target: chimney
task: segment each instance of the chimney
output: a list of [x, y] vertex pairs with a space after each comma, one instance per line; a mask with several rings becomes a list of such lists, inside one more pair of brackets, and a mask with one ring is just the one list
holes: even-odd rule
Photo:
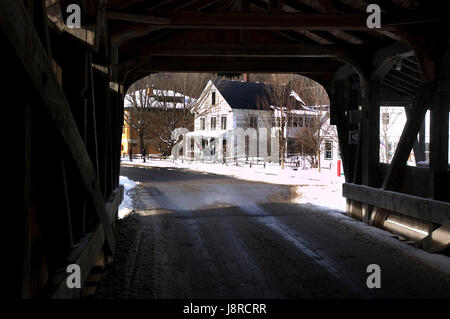
[[244, 82], [250, 82], [250, 77], [248, 73], [244, 73]]

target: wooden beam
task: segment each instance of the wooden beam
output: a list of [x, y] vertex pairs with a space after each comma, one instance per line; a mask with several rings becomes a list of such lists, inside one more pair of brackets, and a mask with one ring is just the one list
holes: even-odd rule
[[83, 26], [79, 28], [70, 28], [63, 22], [62, 17], [49, 16], [49, 22], [50, 20], [49, 26], [59, 34], [64, 32], [68, 34], [77, 40], [89, 47], [93, 50], [97, 50], [96, 44], [98, 41], [98, 36], [95, 30], [97, 25], [89, 25]]
[[317, 0], [317, 1], [322, 8], [323, 8], [324, 12], [333, 13], [333, 14], [337, 14], [342, 13], [328, 0]]
[[420, 242], [419, 245], [421, 248], [433, 253], [441, 252], [450, 247], [450, 219], [441, 226], [435, 230]]
[[[431, 82], [426, 84], [423, 84], [416, 95], [410, 115], [407, 120], [394, 155], [382, 185], [382, 190], [397, 190], [400, 180], [399, 176], [402, 169], [406, 166], [406, 162], [414, 145], [416, 138], [424, 119], [425, 114], [430, 104], [433, 86]], [[373, 226], [381, 227], [389, 213], [378, 206], [372, 214], [370, 222]]]
[[335, 113], [336, 123], [339, 140], [339, 145], [341, 152], [345, 178], [346, 182], [350, 182], [350, 178], [349, 159], [350, 155], [349, 151], [348, 136], [349, 130], [347, 117], [345, 115], [346, 104], [345, 91], [345, 80], [334, 80], [334, 93], [331, 107]]
[[148, 60], [153, 56], [168, 56], [187, 57], [191, 56], [198, 57], [265, 57], [280, 58], [297, 57], [309, 58], [316, 57], [325, 58], [325, 57], [345, 59], [354, 48], [353, 46], [341, 46], [312, 44], [289, 44], [265, 45], [243, 44], [194, 44], [190, 43], [184, 44], [160, 43], [140, 45], [131, 45], [121, 49], [119, 62], [123, 63], [134, 60], [138, 62]]
[[[173, 11], [169, 17], [163, 18], [155, 16], [146, 16], [142, 15], [108, 11], [106, 16], [113, 20], [117, 20], [135, 23], [140, 23], [162, 25], [173, 28], [230, 29], [255, 29], [278, 30], [293, 30], [297, 29], [312, 30], [352, 30], [369, 31], [366, 21], [369, 15], [368, 13], [358, 14], [314, 14], [292, 13], [238, 12], [217, 13], [213, 12], [183, 11]], [[384, 14], [382, 28], [377, 30], [396, 30], [399, 26], [419, 24], [434, 22], [449, 21], [450, 19], [447, 15], [429, 17], [415, 16], [408, 16], [396, 17]]]
[[[416, 163], [420, 161], [425, 161], [425, 136], [424, 138], [425, 130], [425, 118], [424, 120], [419, 131], [420, 136], [419, 141], [417, 138], [414, 143], [413, 150]], [[411, 109], [408, 105], [404, 107], [405, 112], [407, 119], [410, 115]], [[424, 141], [421, 144], [420, 141]]]
[[395, 94], [388, 92], [384, 89], [382, 87], [380, 94], [380, 105], [383, 106], [398, 106], [412, 104], [414, 99], [414, 97], [410, 96]]
[[107, 11], [106, 15], [107, 19], [112, 20], [119, 21], [123, 21], [135, 23], [162, 25], [167, 25], [171, 23], [171, 19], [167, 18], [152, 16], [142, 15], [136, 14], [132, 14], [120, 12]]
[[406, 94], [414, 95], [417, 90], [417, 88], [408, 87], [399, 81], [398, 80], [386, 77], [381, 81], [390, 85], [391, 85], [391, 87], [395, 88], [399, 91], [403, 92]]
[[431, 191], [434, 199], [443, 200], [450, 200], [449, 189], [449, 185], [447, 181], [448, 162], [449, 146], [449, 123], [450, 101], [450, 81], [438, 81], [437, 86], [433, 93], [433, 99], [432, 106], [430, 110], [430, 160], [429, 162], [431, 174]]
[[368, 203], [368, 204], [415, 218], [439, 224], [443, 224], [450, 219], [450, 203], [401, 193], [382, 189], [349, 183], [343, 183], [343, 196], [349, 199]]
[[[290, 44], [262, 45], [248, 44], [246, 45], [238, 44], [196, 43], [152, 43], [144, 46], [132, 47], [133, 54], [137, 51], [142, 55], [181, 56], [228, 56], [267, 57], [338, 57], [358, 48], [351, 46], [346, 47], [333, 45], [307, 44]], [[121, 52], [123, 55], [127, 52]]]
[[373, 70], [371, 76], [372, 79], [382, 79], [391, 69], [396, 63], [397, 59], [402, 59], [414, 55], [413, 49], [403, 42], [399, 42], [381, 49], [374, 53], [372, 60], [372, 64]]
[[[147, 62], [139, 64], [132, 63], [124, 63], [119, 66], [119, 78], [128, 74], [127, 77], [132, 73], [147, 74], [153, 72], [223, 72], [238, 73], [242, 72], [265, 73], [288, 73], [311, 74], [333, 74], [337, 68], [342, 64], [340, 62], [323, 60], [313, 58], [309, 59], [305, 58], [287, 58], [283, 59], [275, 58], [250, 58], [246, 59], [230, 57], [225, 58], [217, 57], [153, 57]], [[134, 75], [139, 79], [142, 75]]]
[[54, 72], [52, 63], [42, 45], [22, 1], [6, 0], [0, 2], [0, 21], [5, 34], [15, 49], [18, 56], [40, 95], [72, 157], [77, 166], [84, 184], [92, 199], [98, 216], [104, 225], [107, 245], [112, 254], [114, 251], [114, 238], [108, 217], [105, 210], [104, 203], [93, 166], [77, 127], [64, 93], [57, 80]]
[[[379, 161], [379, 151], [380, 145], [379, 136], [380, 128], [379, 130], [380, 107], [379, 103], [380, 93], [380, 85], [378, 79], [369, 81], [365, 84], [369, 89], [369, 95], [362, 98], [363, 113], [360, 132], [361, 150], [361, 167], [362, 184], [374, 187], [378, 186], [378, 172], [377, 168]], [[362, 209], [362, 221], [363, 221], [368, 223], [372, 212], [372, 207], [365, 202], [363, 202]]]

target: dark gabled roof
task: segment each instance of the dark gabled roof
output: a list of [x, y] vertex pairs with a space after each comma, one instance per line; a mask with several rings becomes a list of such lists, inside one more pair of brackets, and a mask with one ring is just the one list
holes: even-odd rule
[[258, 109], [258, 99], [265, 97], [263, 96], [269, 97], [268, 93], [269, 87], [267, 84], [252, 82], [246, 82], [226, 80], [218, 80], [213, 82], [216, 87], [232, 109]]

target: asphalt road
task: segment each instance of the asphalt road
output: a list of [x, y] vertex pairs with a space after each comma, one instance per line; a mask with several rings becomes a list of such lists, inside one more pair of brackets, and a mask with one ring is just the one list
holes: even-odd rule
[[[400, 241], [391, 234], [356, 221], [336, 212], [325, 211], [311, 205], [294, 204], [290, 202], [293, 195], [289, 186], [250, 182], [217, 175], [189, 172], [175, 169], [122, 167], [121, 174], [140, 183], [130, 194], [135, 200], [136, 212], [119, 221], [117, 235], [117, 254], [97, 292], [97, 297], [116, 298], [406, 298], [450, 298], [450, 257], [427, 253]], [[366, 281], [369, 275], [366, 268], [371, 264], [379, 264], [381, 272], [381, 288], [368, 289]]]

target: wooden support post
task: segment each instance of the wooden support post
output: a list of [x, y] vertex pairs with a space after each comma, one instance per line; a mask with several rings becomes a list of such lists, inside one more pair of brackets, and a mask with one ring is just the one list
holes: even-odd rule
[[[449, 203], [450, 199], [449, 190], [448, 155], [449, 150], [448, 147], [449, 118], [450, 98], [450, 48], [439, 61], [436, 68], [437, 86], [434, 91], [430, 119], [430, 162], [431, 184], [431, 194], [434, 199], [443, 200]], [[438, 252], [450, 248], [450, 218], [438, 228], [430, 231], [429, 235], [421, 241], [420, 245], [424, 249], [431, 252]]]
[[[369, 85], [369, 91], [368, 96], [363, 97], [363, 116], [362, 123], [363, 139], [361, 139], [362, 155], [362, 184], [367, 186], [378, 187], [378, 180], [379, 146], [380, 148], [379, 137], [379, 120], [380, 116], [379, 93], [379, 87], [380, 85], [378, 80], [371, 80]], [[368, 224], [373, 208], [370, 204], [363, 203], [362, 208], [362, 220]]]
[[[352, 150], [350, 158], [352, 159], [350, 171], [352, 178], [352, 182], [358, 184], [362, 183], [362, 170], [360, 169], [361, 165], [361, 156], [362, 151], [361, 142], [363, 138], [363, 132], [362, 127], [361, 122], [349, 124], [349, 129], [358, 131], [359, 135], [358, 141], [356, 145], [351, 145], [350, 149]], [[348, 104], [347, 110], [355, 110], [360, 111], [361, 105], [361, 86], [359, 82], [355, 82], [352, 78], [347, 86]]]
[[334, 83], [334, 92], [332, 100], [332, 107], [335, 114], [336, 123], [339, 141], [339, 145], [340, 149], [344, 172], [346, 182], [351, 182], [351, 178], [349, 166], [350, 165], [349, 160], [350, 155], [349, 152], [348, 133], [349, 129], [348, 126], [348, 122], [345, 113], [346, 106], [345, 97], [345, 80], [335, 80]]
[[108, 99], [107, 95], [109, 90], [109, 84], [104, 74], [101, 73], [94, 69], [93, 72], [93, 84], [95, 88], [95, 95], [94, 93], [95, 104], [96, 130], [98, 162], [98, 169], [97, 173], [100, 186], [104, 198], [108, 197], [107, 190], [108, 186], [107, 179], [109, 174], [108, 169], [108, 117], [107, 119], [109, 105], [108, 104]]
[[[425, 118], [424, 120], [419, 131], [419, 136], [414, 143], [413, 149], [416, 162], [425, 161]], [[405, 106], [404, 109], [405, 109], [405, 113], [407, 118], [410, 116], [411, 106]]]
[[448, 165], [449, 121], [450, 93], [450, 81], [438, 81], [433, 93], [433, 100], [430, 115], [430, 161], [429, 165], [431, 173], [431, 193], [433, 198], [439, 200], [450, 200], [447, 178], [449, 163]]
[[97, 128], [96, 102], [96, 88], [94, 82], [94, 71], [92, 65], [92, 55], [93, 54], [89, 53], [89, 69], [90, 77], [89, 75], [90, 83], [90, 89], [91, 93], [90, 100], [90, 105], [91, 109], [90, 114], [90, 132], [88, 140], [92, 141], [91, 142], [90, 149], [90, 156], [93, 161], [95, 165], [95, 170], [98, 177], [99, 167], [98, 149]]
[[[357, 177], [354, 175], [358, 164], [356, 145], [349, 144], [349, 129], [355, 129], [360, 125], [356, 123], [350, 124], [348, 117], [346, 114], [350, 109], [354, 109], [358, 107], [357, 89], [353, 88], [347, 76], [345, 80], [335, 80], [334, 83], [333, 105], [334, 109], [339, 139], [340, 150], [343, 163], [345, 178], [346, 182], [354, 182]], [[361, 203], [348, 198], [346, 210], [348, 215], [356, 219], [361, 220]]]

